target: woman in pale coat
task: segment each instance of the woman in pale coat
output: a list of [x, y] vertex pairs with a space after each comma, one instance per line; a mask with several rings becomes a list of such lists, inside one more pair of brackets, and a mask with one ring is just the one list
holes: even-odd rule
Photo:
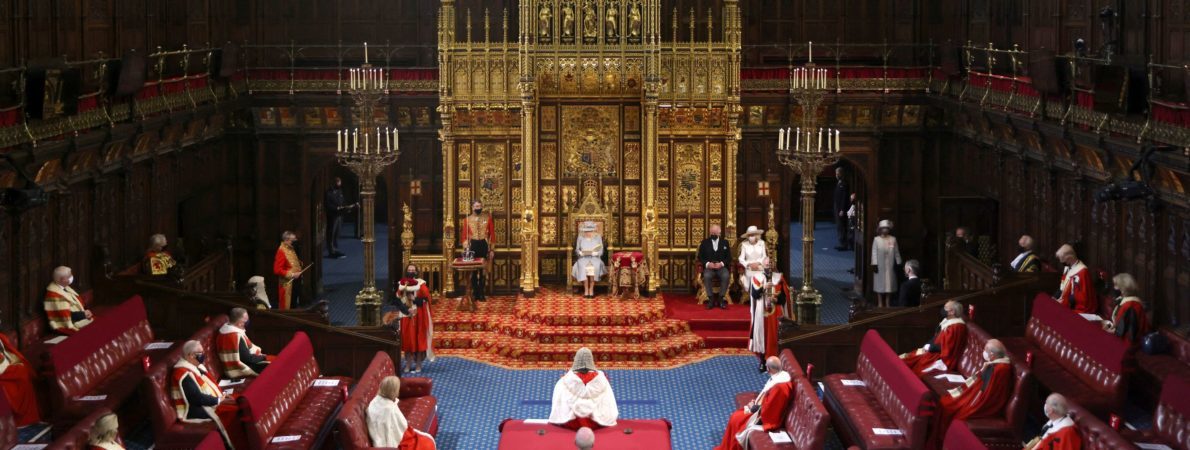
[[897, 286], [898, 282], [895, 265], [903, 263], [899, 249], [899, 245], [895, 237], [891, 233], [893, 226], [892, 222], [888, 220], [881, 220], [878, 225], [878, 235], [874, 238], [871, 249], [871, 262], [873, 274], [873, 290], [878, 296], [878, 307], [889, 307], [893, 292], [897, 292]]
[[578, 260], [572, 265], [572, 275], [576, 281], [583, 283], [585, 298], [593, 298], [595, 285], [607, 272], [601, 257], [604, 251], [602, 238], [596, 233], [597, 229], [595, 222], [587, 221], [582, 224], [580, 228], [581, 234], [577, 239], [575, 250]]
[[764, 271], [768, 268], [770, 262], [767, 253], [765, 242], [760, 239], [763, 231], [754, 226], [749, 226], [745, 233], [741, 237], [740, 252], [738, 258], [739, 265], [743, 266], [744, 272], [740, 280], [742, 286], [747, 286], [752, 276], [759, 275], [764, 275]]

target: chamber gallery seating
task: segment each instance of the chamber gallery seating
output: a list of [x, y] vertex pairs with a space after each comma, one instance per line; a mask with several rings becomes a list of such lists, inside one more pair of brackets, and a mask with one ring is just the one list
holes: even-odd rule
[[[793, 391], [790, 405], [785, 418], [783, 431], [787, 432], [792, 439], [792, 443], [775, 444], [768, 433], [754, 433], [749, 439], [749, 449], [760, 449], [812, 450], [824, 448], [830, 416], [813, 386], [805, 376], [786, 369], [792, 375]], [[755, 391], [751, 397], [745, 399], [740, 395], [736, 397], [736, 408], [741, 408], [755, 397]], [[787, 349], [782, 353], [789, 352], [792, 359], [792, 352]], [[784, 364], [786, 359], [782, 358]]]
[[[942, 450], [987, 450], [988, 448], [970, 429], [965, 421], [955, 421], [949, 426], [942, 445]], [[1020, 447], [1019, 442], [1015, 447]]]
[[868, 330], [861, 344], [855, 373], [826, 375], [823, 379], [825, 402], [836, 431], [845, 445], [855, 445], [863, 449], [922, 449], [927, 436], [928, 426], [936, 406], [936, 397], [930, 390], [899, 358], [875, 330]]
[[[174, 366], [182, 356], [182, 345], [173, 345], [167, 355], [160, 361], [152, 365], [142, 381], [141, 392], [153, 429], [155, 448], [163, 450], [178, 449], [191, 449], [211, 431], [216, 429], [213, 422], [193, 423], [179, 421], [173, 401], [170, 396], [171, 382], [170, 376]], [[219, 328], [228, 321], [227, 315], [219, 315], [212, 319], [190, 338], [199, 342], [212, 355]], [[222, 368], [219, 358], [208, 357], [205, 364], [212, 380], [217, 381], [223, 379]], [[251, 383], [252, 379], [246, 379], [244, 384]], [[235, 389], [243, 389], [246, 385], [240, 385]]]
[[1135, 374], [1129, 386], [1144, 397], [1147, 405], [1152, 406], [1158, 398], [1163, 381], [1172, 376], [1190, 379], [1190, 340], [1186, 336], [1168, 328], [1163, 328], [1158, 331], [1169, 343], [1168, 351], [1161, 354], [1150, 355], [1141, 351], [1136, 352], [1136, 361], [1139, 369]]
[[[799, 362], [793, 353], [791, 349], [784, 349], [778, 355], [781, 361], [783, 370], [789, 373], [792, 379], [807, 378], [807, 376], [801, 367]], [[760, 391], [747, 391], [736, 394], [735, 401], [737, 406], [741, 407], [756, 398]]]
[[[112, 411], [106, 408], [99, 408], [74, 425], [67, 431], [59, 436], [43, 450], [84, 450], [88, 449], [88, 443], [91, 429], [97, 422], [101, 418]], [[128, 429], [121, 424], [121, 429]]]
[[[396, 376], [394, 363], [389, 355], [378, 351], [345, 402], [336, 419], [335, 433], [340, 447], [346, 450], [372, 449], [368, 433], [366, 412], [369, 404], [379, 391], [380, 383], [386, 376]], [[437, 399], [431, 395], [433, 381], [427, 378], [403, 377], [401, 383], [398, 406], [410, 426], [417, 430], [436, 435], [438, 430]]]
[[[598, 429], [594, 431], [596, 445], [597, 449], [636, 450], [663, 450], [672, 448], [671, 435], [672, 424], [666, 419], [639, 419], [637, 420], [618, 420], [616, 426]], [[515, 419], [507, 419], [498, 426], [501, 433], [498, 450], [555, 449], [567, 449], [576, 448], [574, 443], [576, 431], [539, 421]]]
[[135, 296], [110, 310], [107, 314], [50, 349], [50, 396], [53, 414], [51, 423], [57, 431], [65, 430], [97, 408], [105, 407], [119, 413], [121, 423], [137, 423], [144, 418], [144, 408], [127, 401], [135, 394], [146, 369], [144, 359], [154, 360], [165, 356], [166, 350], [146, 350], [145, 346], [153, 342], [153, 333], [147, 320], [142, 298]]
[[[966, 423], [969, 430], [986, 442], [1001, 442], [1018, 445], [1024, 440], [1021, 434], [1035, 391], [1034, 380], [1023, 355], [1010, 354], [1009, 357], [1012, 362], [1014, 383], [1012, 393], [1005, 407], [1003, 415], [999, 417], [968, 419]], [[967, 338], [958, 360], [957, 373], [965, 378], [978, 375], [984, 364], [983, 352], [986, 344], [993, 337], [975, 323], [967, 322]], [[938, 397], [948, 395], [947, 390], [960, 386], [961, 382], [951, 382], [937, 376], [942, 373], [935, 371], [928, 373], [922, 377], [925, 382]]]
[[[269, 367], [243, 393], [237, 400], [249, 447], [254, 450], [268, 448], [307, 449], [320, 448], [327, 437], [333, 418], [342, 404], [352, 380], [345, 377], [320, 378], [320, 373], [309, 339], [305, 333], [298, 332], [290, 342], [276, 357]], [[316, 380], [336, 380], [324, 384], [336, 384], [333, 386], [314, 386]]]
[[1124, 369], [1128, 355], [1128, 345], [1110, 333], [1103, 332], [1100, 325], [1087, 320], [1050, 299], [1047, 294], [1041, 294], [1035, 299], [1024, 337], [1003, 339], [1010, 354], [1018, 358], [1032, 353], [1031, 371], [1042, 389], [1035, 398], [1043, 398], [1050, 392], [1060, 393], [1100, 417], [1105, 418], [1113, 411], [1119, 411], [1123, 405], [1127, 389]]
[[1131, 441], [1160, 444], [1179, 450], [1190, 450], [1190, 379], [1173, 376], [1167, 377], [1162, 385], [1160, 397], [1152, 418], [1153, 427], [1145, 432], [1125, 431], [1123, 435]]

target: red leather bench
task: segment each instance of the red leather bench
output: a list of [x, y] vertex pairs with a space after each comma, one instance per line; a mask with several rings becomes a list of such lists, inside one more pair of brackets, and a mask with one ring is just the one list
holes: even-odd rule
[[[313, 382], [320, 377], [320, 371], [309, 339], [305, 333], [298, 332], [264, 372], [249, 386], [237, 400], [249, 447], [254, 450], [263, 449], [305, 449], [320, 448], [325, 441], [334, 417], [344, 400], [352, 380], [345, 377], [327, 377], [339, 381], [336, 387], [313, 387]], [[274, 441], [275, 437], [297, 437], [284, 442]]]
[[221, 435], [216, 431], [211, 431], [195, 446], [195, 450], [226, 450], [226, 447], [223, 442]]
[[[936, 396], [900, 359], [874, 329], [865, 334], [861, 344], [855, 373], [826, 375], [823, 379], [825, 404], [831, 416], [834, 428], [845, 445], [855, 445], [867, 450], [880, 449], [923, 449], [927, 434], [927, 428], [936, 406]], [[900, 429], [901, 435], [879, 435], [874, 428]], [[858, 380], [864, 382], [862, 386], [844, 385], [843, 380]]]
[[[775, 444], [767, 433], [754, 433], [749, 440], [749, 448], [756, 449], [816, 450], [824, 448], [830, 416], [813, 386], [804, 375], [794, 375], [792, 380], [793, 386], [793, 395], [785, 420], [784, 429], [790, 436], [793, 442], [789, 444]], [[756, 396], [746, 398], [736, 397], [736, 408], [741, 408]], [[792, 359], [792, 352], [788, 349], [784, 352], [789, 352]]]
[[[203, 423], [191, 423], [179, 421], [170, 393], [172, 368], [182, 357], [183, 342], [175, 342], [167, 355], [148, 370], [141, 385], [141, 395], [145, 400], [153, 430], [155, 448], [163, 450], [178, 449], [184, 450], [191, 449], [209, 433], [215, 429], [213, 422]], [[208, 355], [215, 355], [215, 341], [218, 335], [218, 329], [228, 321], [227, 315], [219, 315], [209, 321], [189, 339], [201, 342]], [[208, 357], [205, 364], [213, 381], [223, 380], [222, 365], [217, 357]], [[244, 384], [238, 385], [233, 389], [242, 390], [253, 380], [247, 379]]]
[[[368, 433], [366, 413], [368, 405], [378, 393], [381, 380], [388, 376], [395, 375], [395, 366], [389, 355], [383, 352], [377, 352], [362, 376], [351, 392], [337, 416], [335, 432], [337, 441], [344, 450], [372, 449]], [[438, 430], [437, 399], [431, 395], [432, 387], [432, 379], [410, 377], [401, 379], [398, 406], [411, 427], [435, 436]]]
[[[664, 450], [672, 448], [671, 435], [672, 424], [666, 419], [620, 419], [615, 426], [594, 430], [596, 448], [601, 449], [630, 450]], [[523, 420], [507, 419], [498, 426], [501, 433], [498, 450], [570, 449], [575, 447], [574, 443], [576, 431], [552, 424], [527, 423]], [[626, 433], [629, 428], [632, 432]]]
[[1071, 402], [1069, 406], [1070, 416], [1079, 430], [1082, 438], [1082, 450], [1134, 450], [1138, 447], [1123, 437], [1120, 433], [1098, 418], [1088, 410], [1075, 403]]
[[[52, 442], [43, 450], [87, 450], [91, 429], [100, 418], [111, 412], [111, 410], [104, 408], [99, 408], [77, 423], [67, 431]], [[121, 423], [121, 429], [126, 428], [125, 424]]]
[[119, 412], [121, 424], [135, 424], [144, 419], [144, 409], [127, 400], [133, 399], [145, 371], [144, 358], [157, 359], [165, 355], [165, 350], [145, 351], [145, 346], [153, 341], [153, 333], [147, 320], [142, 298], [135, 296], [110, 310], [111, 311], [98, 320], [50, 348], [50, 395], [53, 414], [52, 423], [56, 431], [65, 430], [98, 408], [103, 407]]
[[1102, 418], [1122, 408], [1127, 390], [1125, 371], [1129, 350], [1125, 342], [1103, 331], [1100, 324], [1091, 322], [1050, 299], [1049, 295], [1041, 294], [1034, 299], [1032, 313], [1026, 327], [1026, 335], [1022, 338], [1008, 338], [1003, 340], [1010, 353], [1020, 359], [1031, 352], [1033, 356], [1031, 371], [1042, 389], [1035, 398], [1040, 399], [1052, 392], [1057, 392]]
[[[987, 450], [988, 448], [971, 430], [965, 421], [954, 421], [947, 430], [942, 446], [942, 450]], [[1019, 442], [1016, 447], [1020, 447]]]
[[1130, 441], [1162, 444], [1174, 449], [1190, 450], [1190, 379], [1174, 376], [1166, 378], [1162, 386], [1160, 398], [1153, 416], [1153, 428], [1144, 432], [1128, 431], [1122, 432]]
[[1143, 399], [1146, 406], [1151, 407], [1155, 406], [1161, 393], [1160, 391], [1164, 380], [1171, 376], [1176, 376], [1186, 379], [1190, 379], [1190, 339], [1185, 335], [1168, 328], [1163, 328], [1157, 331], [1169, 341], [1169, 351], [1163, 354], [1149, 355], [1140, 350], [1136, 354], [1136, 362], [1139, 370], [1133, 376], [1130, 385], [1131, 392], [1140, 395]]
[[[806, 374], [801, 367], [799, 362], [793, 353], [791, 349], [785, 349], [780, 352], [778, 356], [781, 361], [783, 370], [789, 373], [792, 379], [807, 378]], [[759, 391], [748, 391], [736, 394], [735, 399], [737, 406], [741, 407], [754, 399], [759, 393]]]
[[[1006, 405], [1002, 416], [966, 420], [967, 428], [985, 442], [1002, 442], [1018, 446], [1023, 440], [1022, 432], [1027, 415], [1036, 390], [1031, 372], [1025, 360], [1025, 355], [1009, 354], [1014, 370], [1014, 382], [1013, 391]], [[984, 360], [982, 355], [987, 341], [993, 337], [976, 324], [968, 322], [966, 342], [958, 360], [958, 371], [954, 372], [966, 378], [977, 375], [982, 368]], [[936, 377], [942, 372], [934, 371], [923, 375], [923, 380], [938, 397], [948, 395], [947, 391], [960, 385]]]
[[18, 444], [19, 444], [18, 428], [15, 423], [14, 413], [8, 401], [4, 395], [0, 395], [0, 449], [9, 449]]

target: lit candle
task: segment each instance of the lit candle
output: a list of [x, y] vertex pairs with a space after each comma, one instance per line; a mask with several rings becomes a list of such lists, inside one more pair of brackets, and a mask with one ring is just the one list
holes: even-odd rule
[[357, 127], [354, 131], [353, 142], [353, 148], [354, 152], [358, 153], [359, 151], [359, 131]]
[[817, 147], [819, 152], [821, 152], [822, 148], [822, 128], [819, 128], [818, 132], [817, 143]]
[[340, 130], [336, 132], [337, 138], [337, 152], [340, 153], [343, 151], [343, 146], [342, 131]]
[[365, 59], [365, 64], [368, 64], [368, 46], [367, 42], [364, 42], [364, 46], [365, 54], [364, 53]]
[[778, 145], [778, 149], [780, 150], [784, 150], [785, 136], [785, 130], [783, 129], [779, 129]]
[[809, 41], [809, 62], [813, 63], [813, 55], [812, 57], [813, 49], [813, 42], [811, 41]]
[[797, 133], [797, 138], [795, 141], [795, 151], [799, 151], [800, 149], [800, 137], [802, 133], [801, 132], [800, 127], [798, 127], [796, 131]]
[[840, 138], [840, 132], [836, 128], [835, 133], [835, 152], [839, 152], [841, 151]]

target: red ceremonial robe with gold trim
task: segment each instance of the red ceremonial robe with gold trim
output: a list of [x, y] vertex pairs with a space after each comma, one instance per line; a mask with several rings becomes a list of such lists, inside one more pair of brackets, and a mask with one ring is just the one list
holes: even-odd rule
[[273, 270], [278, 279], [278, 309], [283, 310], [290, 309], [291, 305], [292, 291], [291, 292], [292, 281], [288, 275], [293, 271], [297, 271], [301, 270], [301, 263], [292, 247], [282, 242], [275, 255]]
[[1070, 425], [1044, 436], [1032, 450], [1082, 450], [1082, 441], [1080, 433], [1077, 426]]
[[1130, 296], [1119, 299], [1110, 319], [1113, 324], [1115, 334], [1126, 341], [1130, 345], [1134, 345], [1149, 332], [1149, 322], [1142, 303], [1139, 298]]
[[[411, 288], [416, 289], [415, 298], [424, 300], [421, 306], [417, 307], [412, 316], [405, 316], [400, 319], [401, 331], [401, 350], [405, 352], [425, 352], [429, 348], [431, 336], [430, 332], [432, 328], [430, 302], [431, 292], [423, 280], [404, 278], [398, 282], [398, 289], [402, 291]], [[397, 292], [404, 298], [404, 292]]]
[[946, 319], [938, 326], [939, 330], [931, 340], [930, 345], [939, 347], [939, 352], [933, 352], [922, 349], [901, 355], [902, 359], [914, 373], [921, 375], [925, 374], [927, 369], [941, 359], [949, 371], [958, 371], [958, 360], [966, 343], [967, 329], [965, 322], [961, 319]]
[[22, 354], [12, 344], [6, 335], [0, 332], [0, 359], [0, 365], [4, 366], [0, 372], [0, 386], [11, 407], [16, 425], [20, 427], [40, 422], [41, 418], [35, 390], [32, 381], [35, 374]]
[[1061, 280], [1059, 302], [1077, 313], [1096, 314], [1097, 304], [1090, 272], [1086, 265], [1079, 261], [1066, 269]]
[[[780, 372], [779, 375], [784, 374], [783, 380], [772, 385], [758, 395], [760, 404], [759, 419], [755, 424], [760, 426], [766, 432], [773, 431], [783, 427], [785, 422], [785, 413], [790, 402], [793, 387], [788, 372]], [[730, 417], [721, 444], [714, 450], [742, 450], [743, 446], [737, 437], [738, 434], [749, 428], [753, 413], [743, 409], [737, 409]]]
[[[950, 391], [950, 395], [944, 395], [939, 402], [939, 415], [931, 434], [932, 438], [926, 443], [928, 448], [939, 448], [952, 421], [996, 416], [1001, 414], [1012, 392], [1013, 382], [1013, 367], [1006, 357], [987, 363], [978, 375], [969, 378], [964, 385]], [[954, 395], [956, 390], [962, 390], [958, 395]]]

